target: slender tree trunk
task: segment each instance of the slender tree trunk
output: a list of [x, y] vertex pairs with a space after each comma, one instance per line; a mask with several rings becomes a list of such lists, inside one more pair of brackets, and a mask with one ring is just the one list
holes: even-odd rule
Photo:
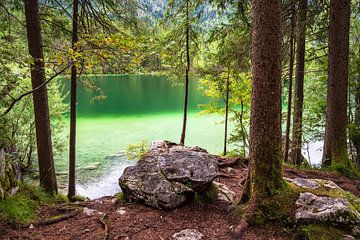
[[[77, 93], [77, 69], [75, 59], [73, 59], [71, 70], [71, 98], [70, 121], [70, 137], [69, 160], [69, 174], [68, 197], [69, 199], [73, 199], [76, 193], [76, 179], [75, 175], [76, 169], [75, 171], [76, 163], [76, 115]], [[77, 52], [78, 32], [78, 7], [79, 3], [78, 0], [73, 0], [73, 19], [72, 42], [72, 48]]]
[[260, 203], [270, 199], [283, 184], [282, 175], [282, 147], [281, 124], [281, 75], [282, 43], [281, 8], [281, 0], [253, 0], [252, 59], [252, 87], [251, 106], [250, 129], [250, 163], [246, 191], [244, 191], [243, 200], [250, 200], [250, 207], [258, 208], [266, 211], [267, 207]]
[[[356, 88], [355, 99], [355, 105], [356, 103], [355, 110], [355, 119], [354, 124], [355, 122], [356, 129], [360, 129], [360, 76], [359, 74]], [[355, 149], [356, 153], [355, 162], [359, 167], [360, 165], [360, 133], [358, 132], [354, 134], [355, 136], [353, 140], [352, 138], [353, 145]]]
[[323, 162], [323, 166], [329, 166], [335, 163], [347, 165], [349, 162], [347, 144], [347, 136], [346, 132], [347, 118], [347, 96], [348, 74], [349, 42], [350, 14], [350, 0], [345, 0], [341, 1], [337, 0], [330, 0], [330, 14], [329, 37], [328, 74], [326, 120], [324, 148]]
[[189, 32], [189, 0], [187, 0], [186, 5], [186, 53], [187, 63], [185, 75], [185, 92], [184, 96], [183, 123], [181, 137], [180, 144], [184, 145], [185, 141], [186, 127], [187, 121], [187, 117], [188, 97], [188, 90], [189, 82], [190, 62], [190, 56], [189, 43], [190, 39]]
[[[35, 123], [37, 146], [38, 159], [39, 165], [40, 185], [47, 191], [57, 193], [57, 186], [53, 156], [50, 122], [50, 117], [48, 103], [47, 87], [46, 85], [33, 93], [34, 110], [35, 118]], [[31, 79], [33, 90], [46, 81], [44, 59], [42, 48], [41, 28], [39, 14], [39, 4], [37, 0], [24, 0], [25, 6], [26, 27], [27, 33], [29, 52], [33, 59], [33, 63], [31, 65]]]
[[295, 14], [293, 11], [291, 18], [291, 22], [290, 43], [290, 55], [289, 72], [289, 76], [288, 97], [288, 104], [287, 115], [286, 126], [285, 147], [285, 154], [284, 158], [285, 162], [288, 162], [288, 157], [290, 141], [291, 114], [292, 104], [292, 89], [293, 75], [294, 57], [294, 53], [295, 43], [294, 38], [295, 18]]
[[297, 165], [301, 165], [303, 160], [302, 151], [302, 127], [303, 105], [303, 98], [304, 74], [305, 52], [306, 23], [307, 7], [307, 0], [300, 0], [298, 8], [298, 31], [296, 57], [296, 71], [295, 82], [294, 105], [293, 130], [292, 142], [291, 157], [292, 162]]
[[226, 81], [226, 90], [225, 107], [225, 115], [224, 138], [224, 146], [223, 155], [225, 156], [227, 153], [227, 144], [228, 126], [228, 121], [229, 103], [229, 93], [230, 75], [230, 70], [227, 71], [229, 71], [228, 74]]

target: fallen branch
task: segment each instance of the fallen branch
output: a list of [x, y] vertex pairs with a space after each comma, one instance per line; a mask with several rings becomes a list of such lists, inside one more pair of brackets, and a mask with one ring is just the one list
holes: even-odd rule
[[105, 220], [105, 219], [107, 215], [106, 213], [102, 215], [100, 219], [98, 219], [101, 224], [102, 224], [104, 228], [105, 234], [104, 238], [101, 239], [106, 240], [109, 238], [109, 229], [107, 224]]

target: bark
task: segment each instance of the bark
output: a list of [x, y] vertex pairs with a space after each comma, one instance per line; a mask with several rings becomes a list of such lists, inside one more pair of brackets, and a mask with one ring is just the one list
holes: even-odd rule
[[229, 103], [229, 92], [230, 76], [230, 72], [228, 72], [228, 75], [226, 81], [226, 90], [225, 107], [225, 115], [224, 138], [224, 146], [223, 155], [226, 155], [227, 153], [227, 144], [228, 126], [228, 121]]
[[[76, 115], [77, 93], [77, 68], [75, 64], [77, 62], [73, 62], [71, 69], [71, 94], [70, 125], [70, 136], [69, 159], [69, 173], [68, 194], [68, 198], [73, 199], [75, 195], [76, 191], [75, 187], [76, 185], [75, 169], [76, 165]], [[78, 7], [79, 3], [78, 0], [73, 0], [73, 19], [72, 42], [72, 48], [77, 51], [76, 45], [78, 41]]]
[[305, 49], [306, 28], [307, 8], [307, 0], [300, 0], [298, 10], [298, 34], [297, 39], [296, 62], [296, 74], [295, 79], [294, 102], [293, 132], [292, 140], [291, 159], [293, 163], [297, 165], [301, 165], [303, 158], [301, 151], [302, 149], [302, 127], [303, 105], [303, 101], [304, 93], [303, 95], [304, 77]]
[[261, 202], [269, 200], [283, 184], [282, 175], [282, 154], [281, 119], [281, 77], [282, 39], [281, 12], [281, 0], [253, 0], [253, 18], [252, 41], [252, 87], [251, 106], [250, 129], [250, 162], [247, 186], [248, 194], [244, 191], [244, 196], [249, 195], [250, 199], [250, 206], [262, 207]]
[[295, 44], [294, 37], [295, 19], [295, 15], [293, 11], [291, 19], [290, 45], [290, 55], [289, 72], [288, 101], [287, 117], [286, 124], [285, 148], [285, 154], [284, 158], [285, 162], [288, 162], [288, 157], [290, 141], [291, 114], [292, 104], [292, 88], [293, 76], [294, 56]]
[[189, 0], [187, 0], [186, 5], [186, 52], [187, 64], [185, 74], [185, 89], [184, 100], [183, 117], [183, 121], [181, 137], [180, 144], [184, 145], [185, 141], [186, 127], [187, 121], [187, 117], [188, 97], [188, 90], [189, 82], [190, 62], [190, 55], [189, 44], [190, 38], [189, 33], [190, 35], [189, 28]]
[[327, 98], [325, 136], [323, 162], [323, 166], [329, 166], [335, 163], [347, 165], [349, 162], [347, 146], [347, 135], [346, 131], [347, 119], [347, 96], [348, 76], [349, 42], [350, 14], [350, 0], [345, 0], [341, 1], [335, 0], [330, 0], [330, 14], [329, 37], [328, 71]]
[[50, 123], [50, 119], [48, 103], [47, 87], [44, 83], [46, 82], [45, 73], [44, 58], [42, 48], [41, 28], [39, 14], [39, 5], [37, 0], [24, 0], [25, 8], [26, 26], [29, 52], [33, 59], [33, 63], [31, 65], [31, 74], [32, 88], [34, 89], [43, 84], [45, 85], [33, 93], [33, 98], [35, 119], [35, 123], [37, 146], [38, 159], [39, 165], [40, 185], [47, 191], [55, 193], [57, 192], [57, 185], [54, 165], [52, 144]]

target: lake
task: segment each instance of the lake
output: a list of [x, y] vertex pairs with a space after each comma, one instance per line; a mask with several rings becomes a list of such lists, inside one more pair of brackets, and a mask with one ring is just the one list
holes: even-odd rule
[[[95, 93], [86, 90], [83, 86], [79, 86], [78, 92], [77, 147], [77, 178], [78, 182], [77, 193], [92, 198], [114, 194], [120, 190], [118, 186], [118, 179], [126, 166], [135, 164], [135, 162], [120, 154], [112, 156], [127, 149], [128, 145], [143, 141], [150, 142], [156, 140], [168, 140], [176, 142], [180, 140], [182, 121], [183, 96], [184, 92], [183, 86], [177, 86], [162, 76], [140, 75], [105, 75], [91, 78], [102, 90], [106, 97], [104, 101], [93, 101]], [[189, 109], [186, 145], [196, 145], [202, 147], [215, 154], [221, 153], [223, 146], [223, 115], [199, 115], [201, 110], [197, 105], [209, 102], [208, 98], [203, 96], [198, 89], [196, 81], [191, 81], [189, 87]], [[60, 158], [56, 159], [56, 164], [60, 186], [65, 189], [67, 180], [66, 176], [68, 156], [67, 152]], [[69, 81], [64, 79], [65, 87], [65, 93], [69, 88]]]

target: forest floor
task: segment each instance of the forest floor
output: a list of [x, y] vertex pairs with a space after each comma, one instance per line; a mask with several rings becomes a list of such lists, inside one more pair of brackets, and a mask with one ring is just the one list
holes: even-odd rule
[[[0, 220], [0, 239], [9, 240], [21, 239], [38, 240], [42, 239], [51, 240], [95, 240], [99, 239], [124, 240], [169, 240], [173, 234], [185, 229], [196, 229], [204, 235], [204, 239], [224, 240], [239, 239], [257, 240], [264, 239], [286, 240], [297, 239], [296, 235], [281, 225], [271, 224], [264, 226], [248, 227], [241, 237], [236, 235], [233, 230], [239, 222], [239, 216], [230, 204], [219, 200], [208, 204], [192, 204], [172, 211], [158, 210], [136, 203], [125, 203], [120, 201], [115, 197], [105, 197], [95, 200], [90, 200], [76, 204], [67, 204], [47, 206], [41, 206], [38, 212], [40, 226], [35, 224], [30, 226], [16, 227], [8, 225]], [[288, 177], [295, 177], [318, 178], [331, 180], [344, 189], [360, 197], [360, 181], [355, 181], [334, 173], [311, 170], [298, 170], [286, 166], [284, 174]], [[247, 168], [244, 164], [224, 171], [224, 175], [218, 178], [217, 181], [226, 184], [239, 196], [241, 192], [245, 179]], [[64, 211], [70, 211], [67, 219], [52, 224], [52, 220], [64, 215]]]

